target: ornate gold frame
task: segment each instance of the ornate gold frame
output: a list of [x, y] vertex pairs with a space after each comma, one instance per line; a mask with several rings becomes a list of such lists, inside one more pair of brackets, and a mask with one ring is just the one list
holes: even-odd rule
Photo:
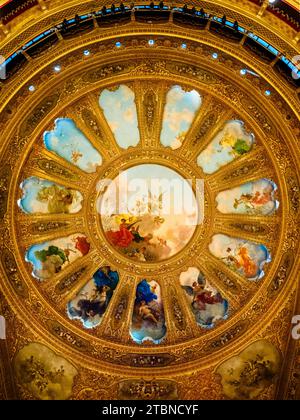
[[[272, 67], [261, 62], [248, 52], [205, 31], [199, 32], [177, 27], [172, 23], [148, 26], [132, 21], [130, 25], [103, 30], [95, 27], [94, 32], [71, 41], [63, 41], [30, 63], [0, 89], [3, 102], [0, 115], [1, 147], [0, 191], [4, 199], [0, 207], [2, 244], [1, 249], [1, 291], [13, 312], [8, 315], [10, 331], [7, 342], [11, 358], [27, 342], [38, 341], [64, 356], [79, 368], [73, 394], [74, 398], [122, 398], [123, 380], [175, 381], [180, 398], [222, 398], [222, 388], [214, 372], [220, 363], [258, 338], [267, 338], [278, 348], [285, 360], [278, 386], [266, 390], [262, 398], [291, 398], [295, 387], [292, 376], [294, 359], [290, 356], [297, 351], [297, 343], [290, 339], [290, 324], [297, 300], [299, 263], [299, 176], [299, 100], [295, 91], [275, 74]], [[137, 162], [160, 162], [180, 171], [180, 162], [187, 162], [185, 174], [204, 177], [194, 159], [228, 118], [238, 117], [244, 120], [247, 128], [255, 134], [257, 140], [255, 150], [207, 178], [206, 207], [209, 212], [202, 231], [186, 250], [153, 270], [151, 266], [134, 266], [126, 261], [113, 256], [106, 245], [96, 250], [97, 232], [88, 205], [78, 215], [62, 217], [23, 216], [16, 204], [21, 179], [32, 173], [43, 175], [88, 193], [96, 180], [42, 149], [41, 134], [52, 126], [53, 119], [59, 116], [71, 116], [104, 157], [104, 163], [96, 177], [110, 173], [109, 165], [115, 155], [124, 166]], [[57, 276], [55, 284], [37, 283], [30, 277], [30, 268], [23, 258], [27, 245], [52, 237], [66, 236], [75, 229], [94, 232], [92, 252]], [[121, 281], [100, 327], [89, 333], [78, 323], [71, 322], [65, 315], [66, 302], [91, 276], [95, 268], [109, 262], [121, 271]], [[213, 232], [227, 233], [267, 244], [273, 257], [262, 283], [251, 284], [222, 265], [205, 250]], [[196, 324], [178, 284], [179, 273], [191, 266], [192, 262], [202, 268], [229, 301], [232, 309], [231, 316], [211, 331], [202, 331]], [[164, 284], [163, 296], [169, 333], [162, 345], [154, 346], [150, 342], [138, 347], [128, 335], [136, 283], [145, 275]], [[134, 151], [121, 152], [96, 104], [96, 95], [103, 87], [123, 83], [131, 84], [135, 92], [142, 140]], [[257, 178], [267, 177], [275, 181], [279, 188], [280, 209], [273, 218], [235, 217], [217, 214], [212, 205], [216, 192]], [[166, 88], [174, 83], [200, 90], [204, 96], [204, 103], [183, 147], [172, 153], [158, 144]], [[82, 109], [94, 109], [93, 117], [102, 131], [96, 139], [82, 116]], [[145, 92], [152, 92], [155, 98], [154, 113], [160, 124], [148, 124]], [[212, 114], [214, 130], [201, 136], [201, 150], [193, 138]], [[238, 72], [245, 67], [252, 68], [261, 78], [242, 78]], [[128, 302], [120, 320], [113, 317], [121, 300]], [[91, 391], [90, 383], [96, 376], [103, 378], [102, 385]], [[58, 76], [51, 69], [58, 60], [64, 69]], [[204, 383], [206, 391], [198, 396], [196, 383]], [[138, 361], [150, 357], [154, 364], [148, 367]], [[88, 59], [82, 56], [83, 49], [88, 47], [92, 53]], [[211, 59], [211, 51], [218, 51], [220, 57], [217, 62]], [[37, 90], [33, 95], [28, 92], [28, 84], [34, 84]], [[147, 44], [150, 37], [156, 40], [154, 47]], [[271, 97], [265, 97], [264, 90], [271, 88]], [[292, 379], [286, 381], [286, 364]], [[41, 159], [48, 160], [48, 166], [40, 166]], [[121, 49], [115, 47], [116, 39], [122, 43]], [[180, 48], [182, 41], [188, 45], [185, 51]], [[24, 398], [29, 397], [24, 390], [18, 390]], [[107, 148], [106, 137], [112, 147]]]

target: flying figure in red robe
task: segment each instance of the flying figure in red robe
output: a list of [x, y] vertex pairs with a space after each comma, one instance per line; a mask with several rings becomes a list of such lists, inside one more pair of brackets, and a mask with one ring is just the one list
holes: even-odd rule
[[125, 248], [129, 246], [132, 242], [134, 240], [134, 236], [130, 230], [129, 230], [132, 225], [127, 224], [125, 219], [121, 219], [121, 223], [119, 227], [119, 231], [108, 231], [106, 234], [109, 241], [115, 246]]

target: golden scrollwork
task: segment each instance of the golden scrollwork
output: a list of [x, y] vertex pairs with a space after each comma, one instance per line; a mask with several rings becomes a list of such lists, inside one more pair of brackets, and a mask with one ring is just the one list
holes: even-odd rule
[[[79, 374], [74, 379], [72, 399], [106, 398], [110, 389], [114, 398], [224, 398], [243, 391], [247, 398], [273, 398], [276, 391], [266, 391], [264, 382], [257, 393], [250, 390], [225, 390], [214, 371], [233, 356], [238, 357], [258, 340], [268, 340], [277, 360], [277, 350], [285, 358], [283, 345], [296, 299], [299, 265], [299, 167], [300, 103], [295, 91], [267, 65], [262, 63], [249, 52], [206, 31], [196, 36], [196, 32], [169, 22], [155, 28], [134, 21], [121, 27], [99, 28], [71, 41], [62, 41], [32, 61], [13, 78], [0, 86], [3, 99], [0, 109], [1, 144], [0, 149], [0, 209], [1, 257], [0, 304], [2, 293], [18, 320], [8, 339], [8, 350], [13, 358], [32, 341], [40, 343], [75, 367]], [[187, 179], [205, 179], [204, 219], [187, 246], [172, 258], [155, 264], [133, 261], [118, 253], [106, 239], [97, 210], [98, 181], [107, 178], [114, 179], [120, 171], [142, 163], [160, 164], [174, 170]], [[85, 199], [78, 214], [46, 215], [30, 215], [22, 213], [17, 204], [21, 181], [30, 176], [45, 178], [81, 192]], [[91, 246], [90, 251], [48, 282], [39, 282], [31, 276], [32, 267], [23, 257], [31, 244], [77, 233], [87, 234]], [[86, 330], [79, 320], [71, 321], [66, 312], [66, 304], [89, 281], [96, 269], [107, 265], [118, 271], [120, 280], [99, 328]], [[220, 233], [267, 245], [273, 259], [265, 269], [265, 276], [258, 282], [248, 281], [212, 255], [208, 249], [212, 236]], [[138, 344], [129, 336], [136, 286], [144, 278], [157, 281], [162, 290], [167, 336], [158, 346], [149, 341]], [[43, 133], [53, 129], [55, 119], [72, 118], [104, 160], [94, 173], [86, 173], [43, 147]], [[267, 178], [277, 184], [278, 211], [271, 217], [221, 214], [215, 207], [217, 193], [261, 178]], [[141, 139], [137, 146], [124, 150], [117, 143], [98, 103], [99, 92], [127, 84], [134, 93]], [[213, 330], [198, 326], [179, 281], [180, 275], [191, 267], [198, 267], [229, 303], [229, 318], [217, 321]], [[187, 92], [196, 89], [201, 93], [203, 102], [181, 148], [173, 151], [159, 143], [167, 92], [173, 85], [181, 85]], [[212, 174], [206, 174], [197, 164], [197, 157], [232, 118], [244, 121], [246, 131], [255, 134], [255, 145], [250, 152]], [[271, 17], [262, 22], [253, 14], [254, 6], [249, 6], [249, 17], [235, 1], [230, 14], [228, 2], [205, 2], [206, 9], [237, 18], [292, 54], [296, 50], [287, 33], [281, 38], [275, 34]], [[33, 24], [27, 34], [20, 32], [19, 38], [24, 41], [47, 23], [61, 20], [64, 8], [71, 13], [88, 10], [88, 3], [70, 9], [67, 1], [57, 9], [50, 9]], [[280, 394], [290, 398], [295, 395], [294, 377], [284, 389], [279, 361], [273, 376]], [[260, 78], [239, 77], [239, 72], [247, 64]], [[98, 390], [91, 387], [91, 379], [109, 377]], [[5, 52], [11, 51], [14, 40], [1, 40]], [[82, 47], [92, 50], [88, 61], [82, 58]], [[63, 71], [54, 75], [52, 68], [58, 59]], [[23, 398], [33, 398], [30, 389], [19, 391]], [[216, 63], [210, 56], [215, 48], [221, 57]], [[199, 380], [204, 383], [202, 396], [196, 392]], [[33, 94], [28, 93], [29, 82], [37, 88]], [[273, 94], [268, 98], [263, 92], [271, 87]], [[122, 43], [122, 49], [115, 48], [116, 39]], [[187, 44], [186, 50], [179, 48], [182, 40]], [[149, 47], [149, 34], [156, 43]]]

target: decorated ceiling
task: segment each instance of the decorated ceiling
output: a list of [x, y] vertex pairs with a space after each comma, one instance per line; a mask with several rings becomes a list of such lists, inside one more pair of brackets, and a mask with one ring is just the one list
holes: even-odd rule
[[[234, 1], [203, 2], [204, 11], [189, 13], [166, 2], [164, 8], [131, 10], [125, 1], [123, 10], [93, 12], [88, 2], [71, 5], [44, 1], [24, 12], [23, 19], [35, 17], [26, 31], [22, 24], [22, 15], [16, 18], [16, 26], [7, 33], [4, 26], [0, 44], [7, 68], [1, 83], [0, 126], [0, 221], [1, 243], [0, 314], [5, 322], [5, 333], [0, 340], [0, 399], [299, 399], [299, 341], [292, 333], [293, 317], [299, 313], [299, 86], [293, 58], [299, 48], [296, 30], [254, 2]], [[131, 186], [137, 182], [147, 186], [147, 194], [135, 194]], [[20, 60], [13, 56], [15, 45], [23, 45]], [[162, 187], [156, 195], [148, 186], [156, 181]], [[255, 36], [268, 45], [261, 53], [262, 43], [252, 44]], [[81, 26], [79, 15], [91, 25]], [[173, 203], [165, 210], [163, 200]], [[187, 2], [190, 11], [197, 2]], [[286, 62], [279, 60], [284, 49]]]

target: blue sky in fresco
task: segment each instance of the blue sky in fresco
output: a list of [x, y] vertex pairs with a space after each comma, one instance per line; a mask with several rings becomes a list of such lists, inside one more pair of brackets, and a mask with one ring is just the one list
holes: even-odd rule
[[[24, 180], [20, 186], [23, 191], [23, 196], [18, 202], [18, 204], [22, 210], [26, 213], [49, 213], [48, 206], [48, 199], [42, 202], [37, 199], [38, 194], [43, 188], [47, 188], [55, 185], [63, 189], [64, 187], [60, 185], [50, 181], [36, 177], [31, 177]], [[72, 207], [70, 204], [70, 213], [78, 212], [81, 208], [81, 204], [80, 204], [83, 199], [82, 195], [76, 190], [76, 198], [74, 197]]]
[[104, 113], [104, 115], [109, 125], [111, 130], [115, 137], [116, 141], [121, 148], [126, 149], [131, 146], [135, 146], [139, 143], [140, 139], [134, 93], [130, 88], [125, 85], [121, 85], [115, 90], [104, 89], [99, 98], [99, 103]]
[[[232, 144], [239, 139], [245, 140], [248, 145], [252, 145], [254, 141], [254, 136], [245, 132], [243, 121], [233, 120], [227, 122], [224, 127], [216, 136], [203, 152], [198, 156], [197, 163], [202, 168], [204, 173], [211, 174], [215, 172], [223, 166], [238, 158], [232, 152]], [[221, 144], [223, 140], [224, 144]]]
[[[267, 248], [262, 244], [258, 244], [242, 239], [238, 238], [234, 238], [223, 234], [215, 234], [212, 238], [209, 248], [210, 252], [216, 257], [222, 260], [226, 263], [226, 258], [229, 254], [233, 255], [237, 258], [238, 251], [242, 247], [246, 248], [249, 256], [251, 260], [257, 264], [257, 271], [255, 277], [251, 278], [254, 280], [260, 279], [264, 276], [263, 265], [266, 263], [271, 261], [271, 256]], [[237, 270], [243, 277], [247, 277], [246, 276], [243, 271], [242, 266]], [[227, 251], [231, 250], [230, 253]], [[247, 278], [251, 280], [248, 276]]]
[[176, 149], [182, 145], [182, 142], [194, 119], [196, 113], [200, 107], [202, 102], [201, 96], [197, 91], [193, 90], [189, 92], [185, 92], [180, 86], [173, 86], [168, 93], [167, 96], [163, 119], [163, 126], [161, 134], [161, 142], [164, 146]]
[[[53, 182], [35, 177], [31, 177], [23, 181], [20, 187], [23, 189], [23, 197], [18, 203], [22, 210], [27, 213], [36, 213], [36, 198], [41, 188], [45, 187], [49, 187], [55, 184]], [[47, 201], [43, 206], [41, 205], [39, 209], [41, 213], [43, 207], [47, 208]], [[44, 212], [47, 213], [46, 209]]]
[[82, 170], [88, 173], [96, 172], [96, 167], [102, 165], [102, 158], [98, 151], [93, 147], [89, 141], [77, 127], [72, 119], [60, 118], [55, 121], [55, 126], [54, 130], [44, 133], [44, 143], [46, 148], [51, 151], [62, 157], [62, 158], [78, 167]]
[[55, 246], [63, 250], [70, 250], [69, 261], [67, 261], [63, 264], [62, 269], [67, 265], [71, 263], [80, 257], [82, 257], [82, 253], [75, 247], [75, 242], [77, 237], [85, 237], [85, 235], [76, 233], [67, 237], [60, 238], [47, 241], [42, 243], [38, 243], [33, 245], [28, 249], [26, 253], [25, 260], [33, 265], [33, 271], [32, 275], [37, 278], [40, 278], [36, 270], [42, 270], [42, 264], [40, 260], [35, 255], [36, 251], [47, 250], [51, 246]]
[[[273, 214], [280, 204], [274, 197], [274, 192], [278, 189], [275, 183], [267, 179], [261, 179], [256, 181], [247, 183], [234, 188], [223, 191], [216, 196], [217, 208], [221, 213], [230, 214], [255, 214], [268, 215]], [[242, 202], [238, 206], [234, 206], [236, 200], [240, 200], [242, 195], [250, 197], [254, 197], [258, 194], [258, 204], [254, 201], [251, 206], [245, 206]], [[259, 203], [259, 198], [263, 198], [265, 194], [266, 199]], [[248, 202], [251, 202], [251, 198]]]

